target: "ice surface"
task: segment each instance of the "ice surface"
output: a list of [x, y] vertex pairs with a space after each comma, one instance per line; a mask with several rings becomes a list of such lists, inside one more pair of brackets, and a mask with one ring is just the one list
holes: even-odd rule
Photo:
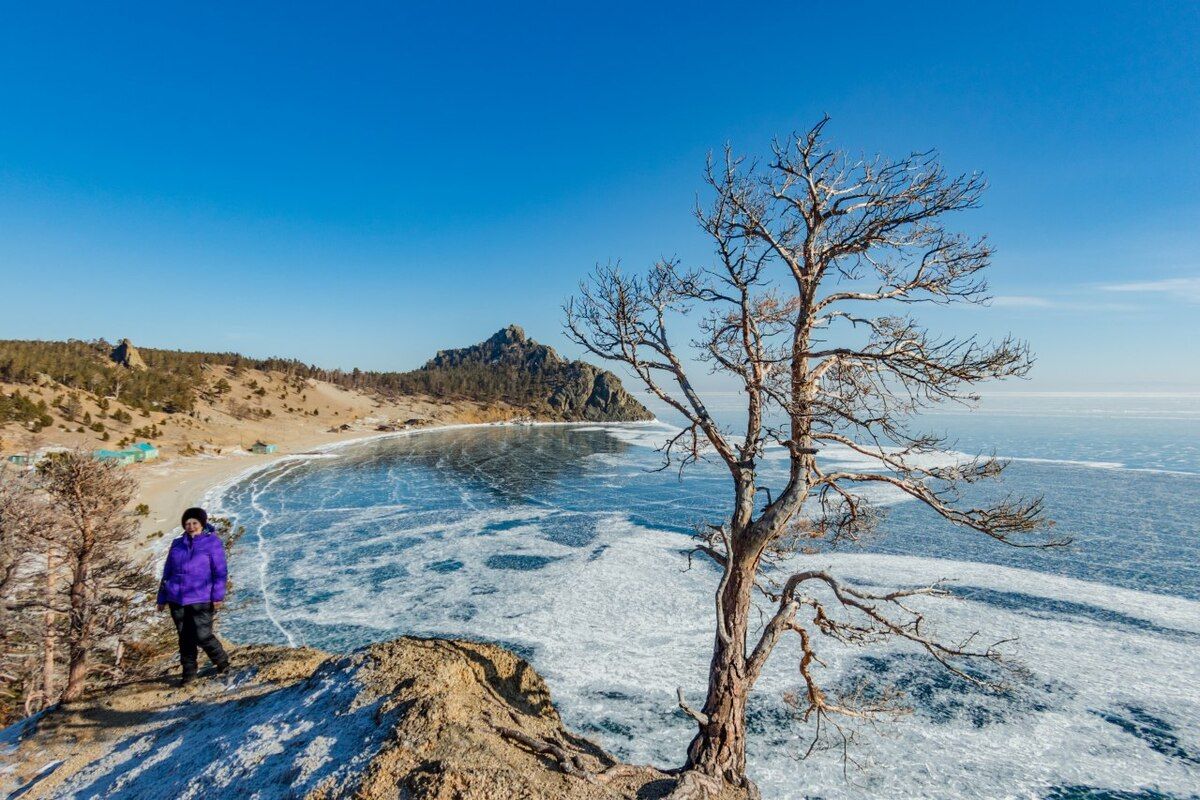
[[[249, 531], [230, 559], [235, 591], [223, 633], [238, 639], [300, 643], [341, 650], [404, 633], [464, 636], [497, 641], [525, 654], [546, 677], [568, 725], [595, 737], [625, 759], [677, 765], [695, 726], [675, 709], [674, 688], [681, 685], [694, 704], [701, 702], [712, 638], [712, 595], [718, 576], [710, 563], [685, 558], [693, 525], [714, 518], [729, 499], [728, 479], [715, 466], [686, 476], [648, 471], [661, 462], [651, 448], [664, 426], [487, 427], [432, 432], [339, 450], [337, 459], [289, 460], [229, 486], [219, 501]], [[953, 679], [911, 647], [859, 650], [823, 642], [822, 681], [846, 688], [859, 678], [897, 683], [911, 696], [913, 715], [866, 732], [851, 754], [863, 765], [845, 774], [839, 753], [821, 750], [801, 761], [812, 730], [793, 718], [781, 695], [798, 687], [795, 651], [784, 645], [768, 667], [751, 707], [751, 770], [768, 797], [1069, 797], [1068, 786], [1184, 797], [1195, 791], [1200, 763], [1200, 605], [1195, 566], [1199, 478], [1119, 472], [1070, 463], [1021, 463], [998, 491], [1046, 490], [1055, 509], [1089, 534], [1074, 552], [1031, 557], [956, 531], [942, 532], [910, 502], [891, 502], [890, 537], [867, 552], [835, 552], [802, 561], [881, 588], [952, 578], [958, 599], [929, 602], [930, 619], [950, 639], [979, 629], [992, 639], [1016, 638], [1004, 648], [1014, 666], [1011, 691], [998, 696]], [[304, 741], [318, 762], [323, 745], [315, 733]], [[853, 462], [858, 454], [833, 451], [823, 457]], [[767, 479], [782, 477], [782, 462], [764, 468]]]

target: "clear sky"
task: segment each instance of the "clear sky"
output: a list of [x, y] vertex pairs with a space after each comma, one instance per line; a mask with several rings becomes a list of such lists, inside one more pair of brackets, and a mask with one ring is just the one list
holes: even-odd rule
[[130, 338], [143, 345], [291, 356], [327, 366], [402, 369], [418, 366], [437, 348], [472, 344], [512, 321], [571, 355], [580, 353], [562, 337], [560, 305], [595, 262], [616, 259], [637, 268], [664, 254], [701, 260], [708, 248], [690, 217], [706, 152], [728, 141], [744, 152], [763, 153], [772, 136], [808, 126], [828, 112], [833, 137], [852, 150], [896, 154], [937, 146], [951, 171], [983, 170], [991, 187], [969, 225], [989, 233], [998, 250], [991, 276], [996, 302], [989, 310], [940, 311], [931, 321], [951, 331], [1013, 332], [1030, 339], [1041, 360], [1025, 390], [1200, 390], [1200, 3], [641, 4], [470, 3], [5, 4], [0, 33], [0, 338]]

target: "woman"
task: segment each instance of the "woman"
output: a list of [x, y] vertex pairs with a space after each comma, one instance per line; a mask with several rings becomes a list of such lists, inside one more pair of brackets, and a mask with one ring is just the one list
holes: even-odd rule
[[197, 670], [197, 645], [203, 650], [216, 667], [216, 673], [224, 673], [229, 667], [229, 659], [221, 644], [212, 632], [213, 614], [225, 597], [227, 572], [223, 545], [213, 526], [209, 524], [206, 510], [199, 508], [189, 508], [182, 516], [183, 535], [173, 541], [165, 563], [157, 598], [159, 612], [168, 606], [177, 631], [182, 672], [180, 686], [186, 685], [195, 678]]

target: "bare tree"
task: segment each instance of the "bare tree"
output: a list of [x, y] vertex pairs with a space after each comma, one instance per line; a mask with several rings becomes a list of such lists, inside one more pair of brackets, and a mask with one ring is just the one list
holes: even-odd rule
[[[54, 610], [56, 559], [51, 547], [54, 516], [38, 490], [35, 475], [26, 471], [0, 470], [0, 607], [3, 611], [3, 623], [0, 627], [0, 680], [6, 700], [0, 716], [11, 714], [14, 700], [22, 705], [26, 714], [51, 702], [55, 686], [56, 652], [59, 619]], [[40, 666], [36, 655], [41, 648]]]
[[96, 644], [103, 637], [110, 637], [129, 622], [127, 610], [133, 593], [148, 588], [149, 563], [135, 556], [137, 523], [126, 509], [137, 487], [132, 477], [117, 465], [97, 461], [87, 452], [77, 450], [58, 455], [39, 466], [40, 483], [57, 518], [53, 534], [55, 550], [60, 552], [65, 573], [67, 677], [61, 700], [66, 703], [78, 698], [83, 691]]
[[0, 597], [7, 598], [17, 583], [26, 554], [23, 530], [26, 523], [31, 518], [30, 493], [26, 488], [28, 483], [25, 473], [21, 473], [0, 466]]
[[[876, 527], [882, 513], [868, 501], [869, 487], [885, 487], [919, 501], [952, 524], [1015, 546], [1049, 546], [1041, 500], [1012, 498], [979, 507], [965, 501], [961, 486], [998, 475], [1005, 464], [982, 456], [946, 464], [942, 439], [913, 429], [918, 412], [944, 402], [971, 403], [976, 383], [1026, 374], [1033, 362], [1025, 343], [936, 337], [908, 312], [918, 303], [987, 302], [983, 271], [992, 255], [989, 243], [947, 230], [945, 216], [977, 206], [985, 183], [978, 174], [949, 176], [931, 151], [899, 159], [853, 158], [825, 143], [826, 119], [807, 132], [775, 143], [765, 167], [725, 153], [721, 160], [710, 159], [704, 176], [715, 198], [695, 215], [715, 248], [715, 263], [692, 269], [674, 260], [658, 262], [646, 275], [627, 275], [614, 266], [599, 267], [565, 308], [565, 328], [573, 340], [601, 358], [622, 363], [658, 398], [683, 416], [685, 428], [664, 445], [666, 466], [711, 458], [728, 467], [734, 490], [729, 516], [704, 531], [698, 548], [723, 567], [715, 597], [716, 631], [705, 703], [699, 712], [679, 704], [698, 723], [676, 797], [716, 795], [724, 784], [756, 791], [745, 772], [746, 701], [773, 650], [785, 634], [799, 638], [804, 696], [797, 699], [804, 719], [820, 724], [835, 714], [872, 717], [893, 709], [887, 703], [832, 699], [815, 677], [818, 635], [853, 644], [905, 639], [965, 679], [979, 680], [958, 666], [968, 659], [998, 659], [995, 648], [940, 642], [929, 634], [912, 598], [946, 594], [940, 585], [890, 592], [868, 592], [818, 568], [780, 573], [778, 560], [858, 540]], [[690, 378], [685, 350], [668, 337], [668, 323], [691, 319], [700, 332], [688, 343], [711, 370], [733, 376], [745, 397], [744, 429], [718, 425]], [[783, 486], [761, 486], [758, 467], [768, 446], [787, 453], [789, 473]], [[861, 470], [827, 468], [816, 455], [830, 446], [849, 449], [874, 465]], [[757, 589], [769, 605], [762, 629], [751, 631], [752, 596]]]

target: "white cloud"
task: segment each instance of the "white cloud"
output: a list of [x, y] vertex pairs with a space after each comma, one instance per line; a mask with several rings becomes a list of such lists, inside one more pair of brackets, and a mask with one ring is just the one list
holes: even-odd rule
[[1048, 308], [1057, 305], [1052, 301], [1044, 297], [1021, 295], [1015, 295], [1007, 296], [1001, 295], [992, 298], [992, 305], [998, 307], [1027, 308]]
[[1186, 301], [1200, 303], [1200, 277], [1185, 277], [1181, 278], [1170, 278], [1150, 281], [1108, 285], [1101, 287], [1104, 291], [1135, 293], [1160, 293], [1174, 295]]
[[1123, 303], [1107, 302], [1078, 297], [1078, 292], [1069, 297], [1057, 298], [1029, 295], [1001, 295], [993, 297], [991, 301], [992, 308], [1023, 309], [1032, 311], [1047, 310], [1086, 312], [1127, 312], [1140, 310], [1139, 306]]

